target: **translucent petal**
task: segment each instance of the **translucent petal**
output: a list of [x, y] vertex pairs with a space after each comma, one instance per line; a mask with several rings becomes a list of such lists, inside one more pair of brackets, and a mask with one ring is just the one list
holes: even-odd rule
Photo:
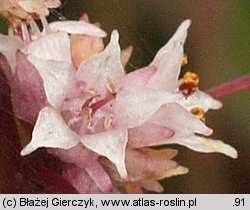
[[141, 124], [140, 126], [129, 129], [129, 146], [132, 148], [139, 148], [157, 145], [161, 145], [163, 143], [163, 139], [165, 141], [170, 138], [174, 135], [174, 131], [164, 126], [163, 126], [148, 122]]
[[59, 113], [52, 108], [50, 107], [44, 107], [40, 112], [36, 123], [32, 133], [32, 138], [30, 143], [21, 151], [21, 155], [27, 155], [31, 153], [37, 149], [41, 147], [50, 147], [55, 148], [68, 149], [74, 146], [78, 143], [79, 143], [79, 136], [70, 129], [63, 119]]
[[59, 108], [63, 100], [70, 89], [71, 86], [73, 81], [74, 75], [74, 70], [72, 66], [72, 64], [63, 62], [42, 59], [35, 56], [29, 55], [28, 60], [35, 66], [43, 80], [44, 84], [45, 92], [48, 100], [50, 104], [56, 108]]
[[13, 109], [16, 115], [16, 117], [32, 124], [34, 124], [40, 111], [43, 107], [49, 105], [45, 94], [44, 85], [43, 81], [40, 75], [34, 66], [28, 61], [26, 56], [22, 52], [18, 51], [16, 55], [17, 66], [15, 74], [13, 75], [12, 88], [12, 103]]
[[186, 20], [180, 25], [176, 32], [166, 45], [161, 48], [158, 52], [153, 61], [151, 64], [157, 67], [157, 71], [149, 82], [149, 86], [156, 89], [161, 90], [174, 91], [177, 87], [177, 83], [180, 72], [182, 59], [183, 57], [183, 46], [186, 39], [187, 34], [187, 30], [192, 22], [190, 20]]
[[66, 172], [64, 175], [65, 178], [76, 188], [79, 193], [84, 194], [101, 193], [94, 181], [91, 178], [85, 170], [84, 168], [79, 168], [72, 164], [73, 165], [70, 165], [66, 166]]
[[169, 178], [170, 177], [180, 175], [187, 174], [189, 171], [189, 169], [185, 167], [181, 166], [179, 166], [173, 169], [169, 169], [171, 170], [166, 171], [162, 177], [159, 177], [159, 179]]
[[130, 87], [132, 88], [135, 86], [146, 86], [148, 83], [150, 79], [154, 74], [156, 72], [156, 68], [153, 66], [148, 66], [134, 71], [125, 75], [121, 83], [121, 87], [126, 88]]
[[197, 90], [195, 93], [188, 97], [187, 98], [183, 97], [183, 98], [180, 102], [180, 104], [186, 108], [188, 110], [190, 110], [195, 107], [199, 107], [203, 109], [206, 113], [209, 109], [217, 109], [221, 108], [222, 104], [221, 102], [213, 98], [209, 95], [205, 93], [202, 91]]
[[30, 13], [34, 13], [38, 15], [39, 16], [45, 16], [49, 15], [49, 10], [46, 8], [54, 8], [60, 6], [60, 2], [57, 0], [35, 0], [37, 1], [31, 0], [18, 0], [18, 4], [27, 12]]
[[[93, 179], [94, 183], [93, 184], [97, 186], [102, 192], [109, 193], [112, 191], [112, 183], [108, 175], [101, 165], [99, 161], [99, 155], [91, 151], [85, 147], [80, 143], [75, 146], [71, 148], [66, 150], [62, 149], [48, 149], [49, 153], [50, 153], [56, 156], [66, 163], [74, 164], [77, 168], [80, 168], [81, 173], [87, 172], [87, 174], [91, 180], [91, 184]], [[83, 191], [84, 190], [80, 179], [74, 179], [74, 177], [73, 176], [70, 180], [79, 191]], [[92, 186], [87, 185], [87, 190], [95, 189], [95, 186], [90, 187]], [[71, 170], [68, 167], [67, 168], [67, 170]], [[75, 170], [79, 171], [78, 169]], [[84, 182], [84, 180], [81, 181]]]
[[152, 180], [147, 180], [142, 182], [142, 187], [146, 189], [147, 190], [159, 193], [161, 193], [164, 189], [158, 181]]
[[105, 132], [89, 135], [87, 135], [81, 138], [81, 141], [84, 146], [93, 151], [101, 155], [106, 157], [112, 162], [116, 165], [118, 171], [121, 176], [122, 177], [126, 177], [127, 173], [125, 165], [125, 149], [127, 144], [128, 136], [127, 131], [117, 130], [113, 130], [111, 131]]
[[56, 32], [58, 33], [53, 33], [43, 36], [42, 37], [38, 39], [33, 41], [28, 45], [22, 51], [26, 54], [32, 55], [45, 60], [51, 60], [65, 62], [71, 63], [70, 45], [70, 41], [68, 36], [66, 33], [60, 32]]
[[233, 158], [237, 158], [238, 157], [237, 152], [233, 147], [224, 143], [220, 140], [216, 140], [198, 136], [197, 136], [194, 135], [187, 138], [178, 138], [171, 140], [171, 143], [176, 143], [187, 147], [193, 150], [198, 152], [209, 153], [215, 152], [222, 153]]
[[[127, 148], [126, 153], [126, 167], [128, 172], [128, 176], [126, 179], [122, 179], [117, 173], [113, 165], [108, 162], [109, 161], [102, 160], [104, 167], [109, 173], [112, 178], [118, 182], [132, 182], [130, 183], [136, 182], [140, 182], [146, 180], [156, 180], [157, 178], [162, 176], [167, 171], [177, 167], [177, 163], [174, 161], [168, 159], [168, 155], [164, 152], [162, 154], [161, 150], [157, 151], [153, 151], [153, 155], [150, 154], [151, 150], [146, 151], [138, 149], [131, 149]], [[165, 158], [162, 157], [165, 156]]]
[[70, 36], [71, 46], [71, 54], [73, 62], [75, 67], [78, 68], [82, 61], [83, 61], [94, 55], [103, 51], [104, 47], [103, 39], [102, 38], [85, 35], [72, 35]]
[[120, 47], [118, 42], [119, 36], [118, 32], [116, 30], [112, 32], [110, 43], [106, 47], [104, 51], [100, 53], [93, 56], [87, 60], [82, 62], [77, 73], [77, 78], [87, 82], [89, 88], [93, 88], [97, 90], [101, 94], [107, 91], [106, 86], [107, 80], [113, 81], [112, 82], [116, 88], [124, 75], [124, 71], [120, 59]]
[[89, 35], [97, 37], [105, 37], [106, 35], [106, 34], [103, 30], [92, 24], [82, 21], [56, 21], [49, 24], [50, 28], [54, 31], [62, 31], [71, 34], [80, 34]]
[[47, 8], [56, 8], [60, 6], [61, 4], [60, 0], [45, 0], [45, 2], [44, 2]]
[[8, 36], [7, 36], [0, 34], [0, 51], [7, 59], [11, 68], [12, 73], [14, 73], [16, 65], [16, 60], [15, 55], [16, 57], [16, 52], [17, 50], [22, 48], [24, 45], [21, 41], [16, 38]]
[[125, 49], [121, 51], [121, 62], [123, 66], [124, 67], [125, 67], [129, 60], [131, 56], [133, 51], [133, 47], [131, 46], [130, 46]]
[[143, 123], [147, 120], [164, 104], [171, 103], [179, 100], [181, 96], [178, 94], [174, 94], [168, 93], [164, 91], [158, 91], [145, 87], [136, 86], [132, 88], [127, 88], [122, 90], [118, 92], [116, 99], [114, 120], [115, 124], [119, 127], [123, 127], [130, 128], [138, 126]]
[[158, 125], [164, 126], [174, 131], [174, 136], [182, 137], [189, 136], [195, 133], [206, 135], [211, 135], [213, 131], [209, 128], [202, 122], [196, 117], [192, 114], [176, 103], [171, 103], [173, 104], [168, 104], [161, 107], [154, 115], [150, 121], [150, 122], [154, 123]]

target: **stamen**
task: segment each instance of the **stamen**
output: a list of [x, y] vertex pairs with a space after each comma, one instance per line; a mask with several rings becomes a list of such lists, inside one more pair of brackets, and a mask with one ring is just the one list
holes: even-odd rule
[[183, 82], [186, 83], [191, 83], [191, 82], [195, 84], [197, 86], [199, 83], [199, 78], [197, 74], [192, 72], [186, 72], [183, 78]]
[[39, 28], [34, 20], [33, 19], [30, 21], [30, 25], [32, 32], [31, 39], [34, 40], [40, 37], [41, 36], [41, 32], [40, 32]]
[[15, 33], [14, 34], [13, 26], [11, 24], [8, 29], [8, 36], [14, 37]]
[[205, 113], [203, 109], [199, 107], [195, 107], [191, 109], [191, 113], [194, 115], [203, 122], [205, 122], [205, 118], [204, 115]]
[[111, 128], [112, 128], [113, 119], [112, 115], [106, 115], [105, 117], [104, 124], [104, 128], [107, 130]]
[[216, 98], [227, 95], [232, 93], [243, 89], [250, 88], [250, 74], [247, 75], [229, 82], [223, 84], [217, 87], [213, 88], [210, 89], [206, 91], [207, 93]]
[[92, 98], [100, 96], [95, 89], [89, 88], [91, 89], [83, 90], [82, 93], [87, 99], [92, 99]]
[[84, 107], [81, 112], [81, 117], [83, 121], [87, 121], [91, 119], [92, 109], [88, 107]]
[[25, 44], [29, 44], [31, 41], [29, 33], [27, 27], [26, 23], [22, 22], [21, 27], [22, 34], [22, 38]]
[[45, 17], [43, 16], [41, 16], [40, 19], [41, 20], [44, 31], [45, 34], [47, 34], [51, 33], [51, 30], [47, 21]]
[[108, 91], [112, 94], [113, 94], [117, 93], [115, 92], [115, 88], [114, 84], [112, 80], [108, 78], [106, 82], [106, 87]]
[[181, 81], [181, 83], [179, 87], [179, 89], [183, 94], [183, 95], [187, 97], [194, 93], [197, 90], [199, 82], [199, 78], [197, 74], [190, 72], [186, 72]]
[[186, 54], [184, 54], [184, 57], [183, 57], [181, 66], [183, 66], [187, 64], [188, 64], [188, 58]]

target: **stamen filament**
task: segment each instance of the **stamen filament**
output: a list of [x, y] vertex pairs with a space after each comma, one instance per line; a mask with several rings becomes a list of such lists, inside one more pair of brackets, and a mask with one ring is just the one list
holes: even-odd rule
[[26, 23], [23, 23], [21, 24], [22, 38], [25, 44], [29, 44], [31, 41], [29, 33], [27, 27]]
[[44, 31], [45, 34], [47, 34], [51, 33], [51, 30], [47, 21], [45, 17], [43, 16], [41, 16], [40, 19], [41, 20]]
[[216, 98], [220, 98], [219, 97], [227, 95], [232, 93], [243, 89], [250, 88], [250, 74], [249, 74], [242, 77], [229, 82], [225, 83], [221, 85], [210, 89], [205, 92]]
[[34, 39], [38, 38], [41, 34], [41, 33], [38, 26], [37, 26], [36, 22], [32, 19], [30, 22], [30, 26], [32, 30], [32, 38]]

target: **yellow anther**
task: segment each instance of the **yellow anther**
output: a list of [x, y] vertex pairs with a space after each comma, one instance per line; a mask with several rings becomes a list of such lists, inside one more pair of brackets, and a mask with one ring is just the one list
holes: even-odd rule
[[109, 129], [112, 128], [113, 118], [111, 115], [106, 115], [104, 121], [104, 127], [105, 129]]
[[183, 94], [186, 98], [187, 97], [191, 95], [198, 89], [199, 79], [198, 75], [194, 73], [190, 72], [186, 72], [182, 79], [180, 84], [179, 89]]
[[187, 83], [192, 83], [197, 86], [199, 83], [199, 78], [197, 74], [192, 72], [186, 72], [184, 76], [183, 77], [183, 83], [189, 84]]
[[205, 122], [205, 118], [204, 115], [205, 113], [203, 109], [199, 107], [195, 107], [191, 109], [191, 113], [194, 115], [203, 122]]
[[92, 109], [88, 107], [84, 107], [81, 112], [81, 116], [83, 121], [87, 121], [91, 119]]
[[188, 58], [186, 54], [184, 54], [184, 56], [182, 60], [182, 64], [181, 65], [183, 66], [187, 64], [188, 64]]
[[108, 78], [106, 81], [106, 87], [108, 91], [112, 94], [115, 94], [116, 93], [114, 84], [112, 80]]
[[89, 88], [91, 89], [83, 90], [82, 93], [87, 99], [95, 98], [94, 97], [100, 96], [95, 89]]

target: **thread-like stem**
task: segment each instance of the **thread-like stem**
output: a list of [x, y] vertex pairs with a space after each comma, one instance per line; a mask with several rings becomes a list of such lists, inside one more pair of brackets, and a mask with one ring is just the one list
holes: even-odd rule
[[232, 93], [243, 89], [250, 88], [250, 74], [244, 76], [229, 82], [225, 83], [221, 85], [210, 89], [205, 92], [207, 93], [215, 98], [218, 98]]

